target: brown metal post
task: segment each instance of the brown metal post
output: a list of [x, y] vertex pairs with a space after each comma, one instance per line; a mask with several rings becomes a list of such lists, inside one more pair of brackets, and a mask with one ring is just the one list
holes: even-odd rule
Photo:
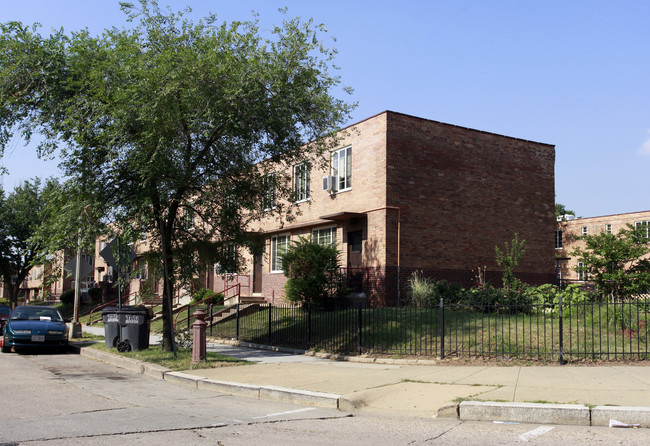
[[193, 315], [196, 320], [192, 325], [193, 335], [192, 364], [196, 364], [203, 360], [207, 360], [206, 347], [206, 331], [207, 323], [204, 321], [207, 315], [205, 309], [197, 309]]

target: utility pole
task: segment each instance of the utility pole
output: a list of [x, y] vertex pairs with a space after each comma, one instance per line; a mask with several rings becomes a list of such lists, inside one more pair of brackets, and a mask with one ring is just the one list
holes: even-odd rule
[[81, 255], [81, 246], [82, 238], [81, 227], [78, 232], [78, 241], [76, 257], [75, 274], [75, 283], [74, 306], [73, 318], [72, 327], [72, 338], [82, 338], [82, 332], [81, 325], [79, 321], [80, 290], [80, 285]]

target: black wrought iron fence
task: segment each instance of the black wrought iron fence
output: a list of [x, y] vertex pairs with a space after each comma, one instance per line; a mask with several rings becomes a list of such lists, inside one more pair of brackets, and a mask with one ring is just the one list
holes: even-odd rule
[[647, 297], [623, 302], [584, 302], [567, 304], [477, 305], [446, 304], [443, 299], [438, 306], [426, 308], [404, 307], [362, 308], [338, 310], [325, 310], [284, 305], [260, 305], [254, 313], [249, 311], [212, 327], [213, 336], [281, 346], [349, 354], [376, 354], [431, 357], [470, 356], [501, 358], [521, 357], [564, 361], [582, 359], [645, 359], [649, 357], [648, 342], [650, 315], [650, 301]]

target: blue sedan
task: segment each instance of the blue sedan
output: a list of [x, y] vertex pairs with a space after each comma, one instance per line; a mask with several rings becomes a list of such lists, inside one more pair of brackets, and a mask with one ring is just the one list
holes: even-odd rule
[[56, 308], [41, 306], [21, 306], [14, 309], [4, 328], [4, 334], [2, 348], [2, 353], [9, 353], [12, 347], [17, 348], [26, 347], [59, 349], [64, 352], [68, 344], [68, 328], [61, 314]]

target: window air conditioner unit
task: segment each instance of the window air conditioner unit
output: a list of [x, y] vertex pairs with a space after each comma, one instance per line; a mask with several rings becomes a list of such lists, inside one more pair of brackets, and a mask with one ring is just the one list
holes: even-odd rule
[[335, 181], [335, 177], [333, 176], [326, 176], [322, 178], [323, 190], [326, 191], [333, 191], [334, 189]]

